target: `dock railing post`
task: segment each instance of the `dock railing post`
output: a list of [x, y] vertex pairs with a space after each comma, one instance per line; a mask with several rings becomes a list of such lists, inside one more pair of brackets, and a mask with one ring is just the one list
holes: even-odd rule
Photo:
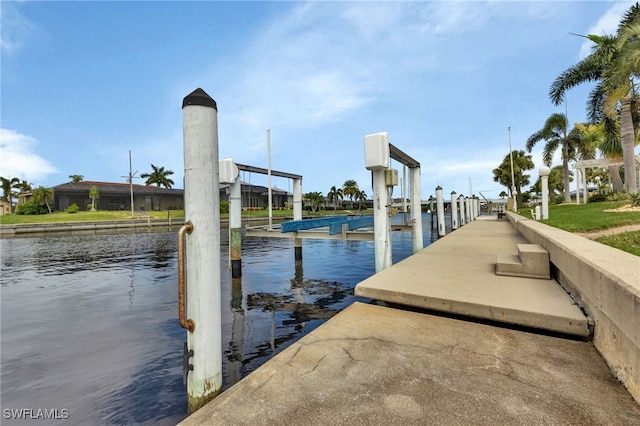
[[444, 211], [443, 188], [437, 185], [436, 190], [436, 204], [437, 216], [438, 238], [442, 237], [446, 235]]
[[460, 226], [464, 226], [466, 222], [465, 220], [464, 203], [464, 197], [462, 193], [458, 198], [458, 202], [460, 215]]
[[410, 172], [410, 207], [412, 222], [412, 239], [413, 253], [416, 253], [424, 248], [422, 224], [421, 188], [420, 173], [420, 167], [411, 167]]
[[192, 232], [186, 236], [186, 278], [187, 296], [186, 309], [188, 318], [193, 319], [194, 326], [187, 332], [187, 345], [191, 355], [189, 361], [190, 366], [187, 378], [188, 412], [193, 413], [222, 391], [222, 369], [220, 265], [220, 235], [218, 137], [216, 102], [200, 87], [184, 98], [182, 106], [183, 112], [183, 127], [185, 180], [185, 221], [192, 222]]
[[458, 214], [457, 195], [455, 191], [451, 191], [451, 224], [452, 230], [454, 230], [458, 229]]
[[[302, 179], [293, 179], [293, 221], [302, 220]], [[294, 261], [302, 261], [302, 239], [295, 237], [294, 240]]]

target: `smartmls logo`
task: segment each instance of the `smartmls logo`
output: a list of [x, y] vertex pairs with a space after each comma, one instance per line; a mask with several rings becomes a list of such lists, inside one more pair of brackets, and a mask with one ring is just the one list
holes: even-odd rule
[[19, 409], [3, 409], [3, 419], [24, 420], [63, 420], [69, 418], [69, 409], [32, 409], [23, 408]]

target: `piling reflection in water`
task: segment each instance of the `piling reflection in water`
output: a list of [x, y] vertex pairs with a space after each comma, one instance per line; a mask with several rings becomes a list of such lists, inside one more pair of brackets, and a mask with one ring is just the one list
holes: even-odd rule
[[[177, 233], [154, 230], [149, 232], [90, 235], [68, 235], [0, 240], [1, 267], [2, 408], [56, 408], [69, 410], [69, 418], [63, 424], [175, 424], [186, 416], [186, 392], [182, 376], [182, 352], [186, 334], [177, 321]], [[223, 367], [223, 385], [226, 389], [354, 301], [353, 287], [374, 272], [373, 243], [361, 241], [307, 240], [303, 242], [303, 261], [294, 261], [293, 241], [286, 239], [245, 238], [243, 242], [243, 277], [232, 280], [229, 268], [228, 233], [222, 230], [221, 255]], [[393, 261], [397, 262], [411, 254], [411, 233], [393, 233]], [[425, 225], [425, 244], [429, 244], [429, 227]], [[13, 424], [4, 418], [2, 424]]]

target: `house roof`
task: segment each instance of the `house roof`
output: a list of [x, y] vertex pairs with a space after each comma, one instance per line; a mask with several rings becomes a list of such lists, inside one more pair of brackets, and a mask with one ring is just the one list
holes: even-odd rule
[[[131, 190], [131, 187], [129, 183], [120, 183], [89, 181], [82, 181], [76, 183], [70, 182], [59, 185], [53, 187], [54, 192], [68, 192], [85, 193], [89, 191], [94, 184], [97, 187], [99, 192], [104, 195], [109, 194], [130, 194]], [[134, 194], [163, 195], [183, 195], [184, 191], [183, 189], [170, 189], [153, 186], [148, 186], [136, 184], [132, 185]]]

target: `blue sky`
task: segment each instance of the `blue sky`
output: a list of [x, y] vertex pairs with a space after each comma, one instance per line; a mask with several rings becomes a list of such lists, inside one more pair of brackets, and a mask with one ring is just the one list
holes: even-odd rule
[[[266, 129], [271, 133], [271, 166], [276, 170], [303, 175], [303, 192], [319, 191], [326, 195], [331, 186], [354, 178], [371, 198], [370, 173], [364, 167], [363, 136], [387, 130], [391, 143], [422, 163], [422, 198], [428, 198], [437, 186], [468, 195], [470, 179], [475, 193], [495, 198], [505, 188], [494, 182], [492, 172], [509, 152], [509, 126], [513, 149], [524, 149], [525, 141], [554, 112], [565, 112], [565, 105], [554, 107], [548, 99], [548, 88], [557, 75], [589, 53], [590, 41], [570, 34], [614, 33], [620, 18], [633, 2], [594, 1], [318, 2], [118, 1], [106, 2], [1, 2], [1, 87], [0, 176], [19, 177], [37, 185], [52, 186], [67, 182], [70, 174], [81, 174], [86, 180], [125, 182], [129, 169], [128, 151], [132, 151], [134, 173], [150, 172], [152, 163], [174, 171], [175, 188], [182, 188], [184, 169], [182, 146], [182, 99], [199, 86], [218, 102], [219, 156], [254, 166], [267, 168]], [[591, 85], [570, 90], [566, 107], [571, 122], [585, 121], [585, 102]], [[266, 176], [241, 174], [241, 179], [266, 186]], [[542, 144], [533, 151], [537, 169], [531, 171], [533, 184], [540, 166]], [[273, 177], [273, 185], [290, 190], [292, 185], [285, 179]]]

